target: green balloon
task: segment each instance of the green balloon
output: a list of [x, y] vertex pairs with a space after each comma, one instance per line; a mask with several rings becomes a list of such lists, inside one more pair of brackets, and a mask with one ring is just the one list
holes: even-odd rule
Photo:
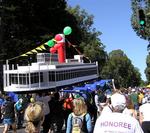
[[66, 26], [63, 31], [64, 35], [68, 35], [71, 34], [72, 30], [71, 27], [67, 26]]
[[54, 42], [53, 40], [49, 40], [47, 44], [49, 47], [53, 47], [55, 43]]

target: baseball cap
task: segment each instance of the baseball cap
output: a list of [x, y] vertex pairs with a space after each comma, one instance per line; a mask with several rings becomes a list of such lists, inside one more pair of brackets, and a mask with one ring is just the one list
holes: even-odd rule
[[124, 95], [117, 93], [116, 93], [112, 95], [111, 98], [111, 103], [113, 107], [120, 105], [125, 106], [126, 106], [126, 99]]
[[23, 101], [22, 97], [21, 99], [20, 97], [19, 102], [22, 103]]
[[30, 99], [31, 104], [32, 103], [36, 102], [35, 101], [35, 100], [32, 96]]
[[137, 90], [133, 89], [132, 88], [132, 92], [135, 92]]

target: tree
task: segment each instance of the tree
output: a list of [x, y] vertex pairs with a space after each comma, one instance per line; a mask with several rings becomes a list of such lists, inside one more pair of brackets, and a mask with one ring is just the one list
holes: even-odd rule
[[150, 82], [150, 55], [147, 55], [146, 62], [147, 67], [146, 67], [145, 71], [146, 77], [148, 82]]
[[[63, 30], [65, 24], [64, 21], [65, 17], [67, 17], [66, 5], [66, 1], [64, 0], [56, 0], [58, 1], [52, 0], [35, 0], [37, 1], [31, 0], [21, 0], [23, 1], [15, 0], [11, 1], [7, 0], [2, 1], [2, 7], [3, 7], [1, 11], [3, 14], [2, 13], [3, 34], [3, 41], [1, 47], [0, 52], [6, 53], [10, 53], [5, 56], [5, 60], [22, 54], [36, 47], [42, 43], [47, 41], [53, 37], [57, 33], [58, 33]], [[64, 19], [61, 17], [65, 16]]]
[[100, 63], [99, 67], [101, 71], [107, 57], [107, 53], [104, 50], [105, 46], [102, 43], [100, 39], [100, 36], [102, 33], [98, 31], [97, 32], [95, 28], [92, 28], [94, 15], [89, 15], [85, 10], [81, 10], [80, 7], [80, 6], [73, 7], [75, 8], [68, 7], [68, 11], [73, 15], [74, 15], [77, 21], [77, 26], [79, 27], [80, 31], [79, 37], [76, 41], [72, 42], [76, 44], [79, 44], [80, 50], [84, 55], [87, 58], [92, 62], [98, 61]]
[[[70, 37], [65, 37], [73, 44], [81, 47], [81, 52], [83, 52], [87, 49], [85, 48], [89, 44], [93, 43], [95, 41], [97, 45], [101, 45], [100, 53], [103, 46], [98, 37], [101, 34], [95, 30], [91, 28], [93, 23], [93, 16], [85, 12], [85, 10], [80, 10], [80, 7], [78, 6], [74, 8], [69, 7], [67, 8], [66, 0], [44, 0], [46, 1], [40, 0], [21, 0], [23, 1], [15, 0], [12, 1], [6, 0], [2, 2], [2, 7], [1, 14], [3, 13], [2, 17], [3, 25], [3, 41], [0, 47], [0, 52], [6, 54], [4, 53], [9, 53], [3, 59], [8, 59], [23, 54], [27, 51], [29, 51], [42, 43], [47, 41], [53, 38], [56, 33], [61, 33], [64, 27], [68, 25], [72, 27], [73, 31]], [[67, 47], [67, 57], [73, 57], [73, 55], [77, 53], [74, 48]], [[97, 58], [96, 56], [92, 56], [91, 60], [96, 60]], [[89, 54], [85, 55], [89, 57]]]
[[109, 53], [108, 58], [108, 62], [107, 60], [106, 64], [103, 69], [101, 74], [103, 78], [110, 79], [115, 79], [115, 81], [117, 81], [120, 85], [120, 86], [124, 87], [135, 86], [139, 86], [141, 81], [141, 79], [140, 74], [138, 69], [133, 66], [131, 61], [122, 50], [113, 50], [113, 51]]

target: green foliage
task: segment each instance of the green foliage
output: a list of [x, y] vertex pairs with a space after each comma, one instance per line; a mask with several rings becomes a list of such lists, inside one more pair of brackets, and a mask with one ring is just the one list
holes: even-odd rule
[[14, 0], [12, 1], [8, 0], [4, 0], [6, 1], [2, 1], [2, 7], [4, 7], [0, 10], [2, 18], [3, 36], [3, 41], [0, 47], [1, 52], [9, 53], [8, 55], [3, 58], [6, 59], [12, 58], [14, 57], [22, 54], [36, 47], [44, 42], [45, 42], [52, 38], [56, 33], [60, 33], [67, 24], [65, 20], [69, 17], [67, 17], [68, 13], [65, 9], [66, 9], [66, 1], [64, 0], [56, 0], [58, 1], [52, 0], [35, 0], [37, 1], [31, 0]]
[[110, 51], [108, 58], [108, 60], [102, 71], [101, 76], [102, 74], [102, 78], [111, 79], [115, 79], [115, 81], [117, 81], [120, 85], [120, 86], [124, 87], [135, 86], [139, 86], [141, 81], [139, 70], [133, 66], [130, 60], [122, 50], [115, 50], [111, 52]]
[[80, 27], [80, 31], [81, 39], [79, 41], [80, 50], [82, 51], [85, 56], [86, 57], [92, 62], [98, 61], [100, 63], [99, 68], [99, 70], [101, 70], [105, 62], [107, 55], [105, 51], [104, 50], [105, 46], [104, 46], [99, 38], [99, 37], [101, 34], [101, 32], [95, 30], [97, 29], [93, 28], [92, 29], [94, 15], [89, 15], [85, 10], [81, 10], [80, 7], [80, 6], [73, 7], [75, 8], [68, 7], [68, 11], [73, 15], [74, 15], [77, 21], [77, 26]]
[[147, 55], [146, 62], [147, 66], [150, 67], [150, 55]]
[[[131, 5], [133, 13], [131, 17], [131, 23], [132, 27], [138, 36], [143, 39], [148, 40], [149, 40], [150, 34], [150, 15], [148, 15], [150, 12], [150, 1], [148, 0], [141, 0], [143, 1], [135, 0], [131, 0]], [[145, 5], [144, 7], [140, 6], [143, 5], [140, 3], [144, 3]], [[140, 15], [140, 11], [143, 11], [143, 14]], [[140, 18], [141, 16], [142, 18], [142, 19]]]
[[141, 80], [141, 82], [140, 86], [143, 87], [148, 85], [147, 81]]
[[150, 55], [147, 55], [146, 62], [147, 67], [146, 67], [145, 71], [146, 77], [148, 82], [150, 82]]

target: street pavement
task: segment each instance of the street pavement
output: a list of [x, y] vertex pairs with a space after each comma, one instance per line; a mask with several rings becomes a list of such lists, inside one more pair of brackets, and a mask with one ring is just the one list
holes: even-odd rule
[[[20, 128], [22, 129], [17, 129], [17, 133], [26, 133], [25, 130], [25, 128]], [[0, 133], [2, 133], [4, 128], [4, 127], [1, 123], [0, 125]], [[9, 130], [8, 133], [13, 133], [13, 130]]]
[[[25, 128], [20, 128], [22, 129], [17, 129], [17, 133], [26, 133], [25, 130]], [[0, 125], [0, 133], [2, 133], [4, 128], [4, 127], [1, 123]], [[9, 130], [8, 133], [13, 133], [13, 130]], [[65, 133], [65, 130], [63, 130], [62, 133]]]

